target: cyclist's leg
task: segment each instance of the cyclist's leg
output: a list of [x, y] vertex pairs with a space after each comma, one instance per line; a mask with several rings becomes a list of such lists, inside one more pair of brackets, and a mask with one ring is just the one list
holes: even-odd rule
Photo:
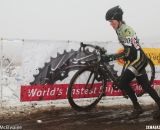
[[146, 92], [150, 95], [157, 104], [160, 110], [160, 98], [157, 93], [151, 86], [149, 82], [148, 77], [146, 73], [143, 73], [145, 74], [136, 77], [136, 78], [138, 82], [142, 87], [145, 91]]
[[139, 104], [137, 100], [137, 98], [134, 91], [133, 90], [130, 86], [129, 84], [135, 77], [134, 73], [127, 69], [126, 69], [121, 78], [119, 84], [120, 89], [124, 90], [127, 94], [131, 100], [133, 104], [134, 108], [133, 115], [134, 113], [137, 114], [141, 114], [142, 113], [142, 109]]
[[146, 73], [142, 75], [137, 77], [136, 78], [139, 83], [140, 85], [141, 83], [142, 88], [150, 95], [157, 104], [159, 108], [158, 110], [153, 113], [153, 118], [158, 119], [160, 118], [160, 98], [157, 93], [151, 86], [149, 82], [147, 74]]

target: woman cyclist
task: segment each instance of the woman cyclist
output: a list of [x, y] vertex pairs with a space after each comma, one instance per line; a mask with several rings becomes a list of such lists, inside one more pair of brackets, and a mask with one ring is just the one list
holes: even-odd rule
[[155, 118], [160, 117], [160, 98], [156, 92], [151, 86], [149, 82], [147, 74], [145, 70], [145, 66], [146, 67], [148, 63], [148, 59], [147, 57], [141, 48], [139, 44], [139, 40], [135, 32], [130, 26], [126, 25], [122, 18], [123, 14], [123, 12], [119, 5], [108, 10], [106, 14], [106, 20], [110, 22], [111, 25], [116, 32], [118, 37], [119, 42], [123, 45], [124, 49], [124, 52], [115, 56], [116, 55], [110, 55], [109, 57], [105, 56], [104, 55], [103, 60], [115, 60], [121, 58], [123, 58], [129, 63], [124, 71], [124, 73], [122, 74], [118, 85], [120, 89], [124, 90], [128, 96], [131, 100], [133, 104], [134, 109], [131, 115], [133, 118], [137, 116], [142, 113], [143, 113], [143, 111], [140, 105], [137, 100], [135, 93], [129, 85], [130, 81], [131, 82], [135, 77], [137, 81], [142, 87], [153, 99], [157, 104], [159, 109], [158, 110], [154, 115]]

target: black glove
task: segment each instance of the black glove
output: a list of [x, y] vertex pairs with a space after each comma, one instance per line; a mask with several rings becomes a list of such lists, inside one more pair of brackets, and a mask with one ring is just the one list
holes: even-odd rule
[[104, 55], [101, 56], [101, 60], [105, 62], [113, 61], [111, 60], [113, 59], [109, 56], [104, 54]]

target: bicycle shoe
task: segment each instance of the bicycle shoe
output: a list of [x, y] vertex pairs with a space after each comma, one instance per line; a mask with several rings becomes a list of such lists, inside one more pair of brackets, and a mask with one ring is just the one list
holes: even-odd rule
[[134, 106], [134, 110], [133, 111], [129, 117], [129, 119], [133, 119], [138, 117], [139, 115], [143, 113], [143, 110], [139, 104], [138, 104]]

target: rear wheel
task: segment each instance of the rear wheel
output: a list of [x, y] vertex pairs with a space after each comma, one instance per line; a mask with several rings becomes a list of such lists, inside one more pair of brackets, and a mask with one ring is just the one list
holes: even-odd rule
[[72, 77], [68, 90], [68, 99], [70, 104], [75, 110], [82, 111], [90, 110], [92, 108], [98, 103], [104, 94], [105, 92], [106, 84], [105, 77], [102, 70], [99, 68], [97, 68], [88, 66], [84, 68], [83, 68], [76, 72], [74, 76]]

